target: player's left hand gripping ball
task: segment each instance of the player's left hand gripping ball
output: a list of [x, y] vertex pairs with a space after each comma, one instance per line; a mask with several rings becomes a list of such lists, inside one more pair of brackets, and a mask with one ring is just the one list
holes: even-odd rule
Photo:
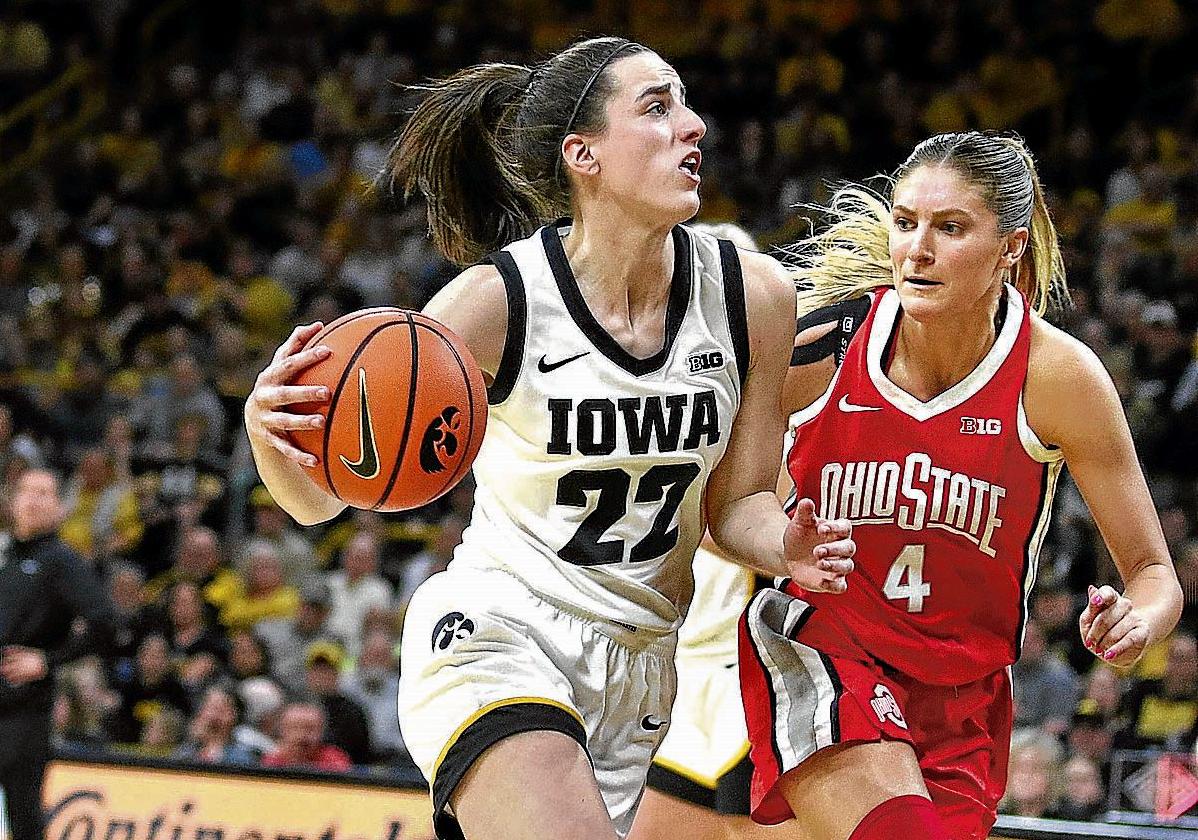
[[327, 403], [294, 408], [297, 413], [325, 414], [324, 428], [292, 431], [297, 446], [318, 456], [318, 464], [304, 468], [318, 485], [353, 507], [385, 511], [407, 510], [427, 504], [450, 490], [466, 475], [481, 445], [487, 420], [487, 396], [482, 372], [462, 340], [442, 324], [422, 314], [390, 307], [381, 307], [355, 312], [339, 318], [309, 340], [307, 347], [322, 345], [333, 350], [330, 356], [299, 373], [294, 385], [325, 385], [331, 394]]

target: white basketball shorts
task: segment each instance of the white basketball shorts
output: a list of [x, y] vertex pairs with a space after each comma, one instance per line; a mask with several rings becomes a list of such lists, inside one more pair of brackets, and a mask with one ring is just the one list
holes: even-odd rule
[[549, 603], [504, 570], [456, 566], [429, 579], [414, 594], [405, 617], [398, 710], [405, 743], [430, 785], [439, 838], [461, 837], [449, 807], [450, 796], [471, 765], [488, 747], [513, 734], [530, 731], [560, 731], [574, 738], [587, 751], [612, 822], [622, 837], [629, 832], [652, 759], [666, 733], [677, 685], [673, 659], [676, 634], [659, 635], [576, 612], [566, 605]]

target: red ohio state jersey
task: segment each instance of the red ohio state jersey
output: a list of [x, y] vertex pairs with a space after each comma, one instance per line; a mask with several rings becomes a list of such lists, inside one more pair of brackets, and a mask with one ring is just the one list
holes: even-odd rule
[[884, 664], [930, 685], [956, 685], [973, 681], [1006, 666], [1017, 659], [1037, 557], [1049, 524], [1052, 498], [1064, 459], [1059, 451], [1047, 448], [1027, 425], [1022, 403], [1030, 346], [1030, 314], [1022, 294], [1006, 286], [1006, 316], [992, 348], [967, 378], [926, 403], [916, 399], [888, 380], [883, 365], [898, 324], [901, 303], [894, 289], [872, 293], [872, 304], [829, 388], [813, 405], [791, 417], [794, 443], [787, 462], [799, 496], [813, 498], [822, 517], [850, 519], [858, 549], [846, 594], [811, 593], [790, 584], [792, 594], [840, 618], [850, 642]]

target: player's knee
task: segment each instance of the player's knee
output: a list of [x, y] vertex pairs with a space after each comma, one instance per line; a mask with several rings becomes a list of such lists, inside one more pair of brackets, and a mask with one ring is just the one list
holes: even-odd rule
[[929, 840], [952, 840], [934, 806], [927, 798], [916, 795], [906, 795], [889, 799], [875, 807], [858, 825], [848, 840]]

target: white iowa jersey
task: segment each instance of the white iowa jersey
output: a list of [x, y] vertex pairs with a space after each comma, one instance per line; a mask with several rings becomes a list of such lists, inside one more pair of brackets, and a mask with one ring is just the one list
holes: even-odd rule
[[593, 615], [662, 632], [676, 628], [694, 591], [690, 562], [704, 532], [703, 497], [708, 476], [725, 451], [749, 361], [743, 283], [734, 246], [680, 226], [674, 229], [675, 266], [667, 308], [664, 347], [650, 358], [638, 359], [627, 353], [595, 320], [581, 295], [561, 244], [570, 222], [564, 220], [508, 246], [491, 258], [504, 276], [508, 297], [508, 337], [491, 391], [487, 434], [474, 466], [477, 488], [473, 518], [453, 563], [500, 567], [520, 578], [533, 591]]

